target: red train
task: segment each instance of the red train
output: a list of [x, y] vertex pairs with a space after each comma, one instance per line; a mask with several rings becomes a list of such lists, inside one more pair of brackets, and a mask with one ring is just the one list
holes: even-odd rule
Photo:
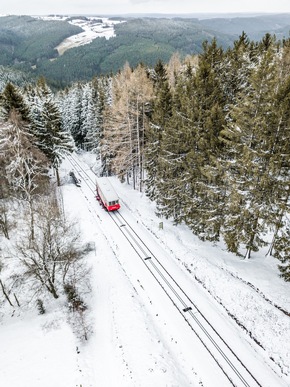
[[96, 181], [96, 197], [107, 211], [114, 211], [119, 209], [120, 208], [119, 199], [117, 195], [108, 178], [106, 177], [99, 177]]

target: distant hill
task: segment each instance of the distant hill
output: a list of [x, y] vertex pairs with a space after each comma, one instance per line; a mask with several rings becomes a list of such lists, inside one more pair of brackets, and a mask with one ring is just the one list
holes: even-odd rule
[[290, 30], [290, 14], [278, 14], [276, 15], [262, 15], [254, 17], [245, 17], [223, 18], [216, 18], [210, 19], [200, 20], [200, 24], [208, 28], [227, 34], [238, 36], [244, 31], [246, 32], [250, 39], [255, 40], [259, 40], [267, 33], [275, 34], [278, 39], [288, 38]]
[[[127, 60], [132, 67], [142, 62], [153, 67], [159, 58], [166, 63], [174, 52], [179, 52], [181, 56], [200, 53], [205, 40], [211, 41], [215, 37], [219, 45], [225, 48], [230, 47], [244, 30], [251, 40], [260, 40], [265, 33], [275, 34], [280, 39], [289, 37], [290, 23], [290, 14], [281, 15], [263, 15], [252, 17], [238, 17], [205, 19], [178, 17], [138, 17], [118, 18], [126, 22], [114, 25], [116, 37], [108, 39], [102, 37], [94, 39], [91, 43], [67, 50], [63, 55], [59, 56], [56, 47], [67, 38], [84, 31], [79, 27], [71, 24], [67, 21], [43, 20], [27, 16], [12, 16], [0, 17], [0, 64], [28, 72], [37, 77], [44, 76], [52, 86], [63, 87], [70, 83], [77, 81], [86, 81], [97, 75], [114, 73], [122, 67]], [[84, 22], [90, 20], [83, 16]]]
[[9, 67], [1, 66], [0, 64], [0, 93], [2, 92], [8, 82], [10, 82], [17, 86], [24, 86], [25, 84], [32, 83], [34, 79], [28, 73]]
[[66, 22], [58, 21], [44, 21], [28, 16], [7, 16], [5, 17], [0, 17], [0, 65], [9, 66], [22, 70], [30, 71], [32, 67], [37, 65], [40, 60], [48, 60], [57, 57], [58, 53], [55, 47], [66, 38], [82, 31], [81, 28], [72, 25]]
[[234, 38], [224, 33], [218, 33], [200, 26], [196, 20], [190, 19], [155, 19], [145, 18], [143, 19], [131, 19], [124, 23], [116, 24], [115, 29], [116, 37], [110, 39], [100, 38], [94, 40], [88, 45], [83, 46], [66, 51], [63, 55], [53, 62], [43, 61], [38, 64], [38, 71], [48, 75], [50, 79], [53, 75], [55, 80], [61, 81], [65, 80], [69, 82], [79, 79], [89, 79], [95, 75], [114, 73], [124, 66], [126, 60], [133, 67], [142, 62], [153, 67], [159, 59], [167, 62], [174, 52], [179, 52], [181, 56], [199, 53], [202, 49], [202, 44], [204, 40], [212, 40], [215, 35], [223, 47], [227, 47], [233, 43]]

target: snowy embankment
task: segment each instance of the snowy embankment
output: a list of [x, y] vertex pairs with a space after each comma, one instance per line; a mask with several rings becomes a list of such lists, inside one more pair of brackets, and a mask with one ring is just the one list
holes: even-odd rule
[[[112, 238], [107, 215], [97, 203], [92, 193], [85, 189], [85, 184], [80, 188], [73, 184], [69, 176], [71, 165], [65, 161], [61, 171], [63, 204], [66, 216], [78, 219], [84, 242], [92, 242], [96, 249], [88, 255], [87, 261], [91, 268], [92, 293], [85, 296], [90, 310], [90, 319], [94, 333], [88, 342], [80, 343], [74, 335], [66, 317], [63, 305], [64, 299], [48, 302], [46, 315], [38, 315], [34, 304], [24, 304], [23, 308], [13, 308], [6, 304], [0, 311], [0, 375], [1, 385], [12, 387], [116, 387], [152, 386], [157, 387], [178, 387], [201, 386], [226, 387], [215, 382], [214, 375], [208, 375], [208, 363], [198, 369], [194, 360], [199, 357], [195, 347], [189, 348], [193, 355], [190, 359], [186, 357], [187, 349], [183, 343], [187, 340], [184, 332], [175, 332], [170, 328], [178, 321], [166, 321], [162, 309], [153, 299], [146, 295], [142, 280], [137, 277], [134, 285], [121, 261], [124, 248], [130, 254], [126, 247], [121, 245], [123, 238]], [[281, 383], [266, 387], [282, 387], [290, 385], [290, 317], [282, 311], [290, 312], [289, 285], [280, 279], [275, 260], [266, 256], [264, 251], [254, 254], [252, 259], [245, 261], [225, 251], [222, 244], [215, 245], [200, 241], [184, 226], [173, 226], [170, 220], [158, 219], [154, 213], [155, 207], [144, 194], [133, 191], [131, 187], [111, 179], [121, 199], [122, 211], [130, 214], [138, 227], [142, 227], [168, 255], [174, 264], [183, 271], [185, 280], [191, 279], [222, 311], [221, 318], [229, 317], [230, 324], [235, 325], [240, 332], [235, 339], [239, 346], [239, 340], [245, 340], [253, 346], [276, 373]], [[90, 155], [83, 155], [82, 160], [93, 166]], [[3, 279], [9, 270], [7, 266], [3, 272]], [[26, 299], [24, 293], [20, 298], [20, 304]], [[220, 330], [221, 324], [217, 322], [216, 328]], [[163, 230], [158, 226], [162, 220]], [[204, 305], [205, 312], [209, 306]]]
[[[221, 243], [214, 245], [208, 242], [202, 242], [192, 235], [186, 226], [173, 226], [171, 222], [163, 219], [163, 231], [158, 228], [160, 220], [154, 214], [154, 204], [149, 202], [145, 195], [130, 191], [123, 185], [118, 184], [118, 190], [121, 196], [125, 196], [132, 212], [137, 216], [145, 227], [159, 240], [161, 244], [192, 276], [225, 310], [230, 317], [260, 346], [265, 350], [265, 357], [269, 357], [279, 366], [282, 373], [290, 376], [290, 285], [279, 278], [279, 272], [277, 268], [277, 261], [271, 257], [266, 257], [266, 250], [253, 254], [253, 259], [245, 260], [227, 252]], [[138, 194], [141, 200], [135, 200]]]

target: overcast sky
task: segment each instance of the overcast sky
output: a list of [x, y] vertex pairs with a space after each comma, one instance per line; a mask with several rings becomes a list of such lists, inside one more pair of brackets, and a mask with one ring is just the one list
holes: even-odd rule
[[1, 0], [0, 14], [21, 14], [36, 15], [59, 14], [90, 14], [94, 15], [115, 14], [138, 13], [206, 13], [267, 12], [273, 13], [290, 12], [290, 0], [50, 0], [46, 1], [36, 0]]

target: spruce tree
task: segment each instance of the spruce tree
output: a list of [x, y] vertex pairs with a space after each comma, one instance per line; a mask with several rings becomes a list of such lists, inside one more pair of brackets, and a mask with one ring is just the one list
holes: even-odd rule
[[9, 82], [6, 86], [3, 92], [0, 97], [1, 115], [4, 120], [8, 120], [12, 111], [16, 111], [20, 118], [24, 122], [29, 123], [29, 118], [30, 112], [28, 107], [26, 104], [22, 94], [18, 88]]
[[62, 128], [61, 118], [59, 110], [56, 105], [52, 100], [49, 99], [44, 102], [42, 110], [43, 124], [43, 131], [39, 131], [39, 136], [40, 146], [42, 150], [46, 155], [50, 161], [57, 174], [58, 185], [60, 185], [58, 170], [62, 160], [66, 154], [71, 153], [74, 149], [74, 145], [73, 140], [70, 134]]
[[30, 133], [32, 133], [35, 139], [35, 143], [39, 148], [47, 157], [51, 165], [56, 171], [58, 185], [60, 184], [58, 171], [61, 161], [66, 155], [74, 150], [74, 143], [71, 135], [67, 130], [63, 129], [63, 124], [59, 108], [57, 104], [55, 96], [47, 85], [44, 78], [41, 78], [34, 89], [27, 89], [25, 98], [29, 102], [30, 108], [30, 113], [29, 117], [30, 123]]
[[[223, 159], [227, 165], [227, 185], [229, 189], [228, 200], [226, 204], [227, 217], [223, 232], [230, 250], [236, 251], [238, 245], [243, 244], [246, 249], [245, 257], [249, 259], [252, 251], [256, 251], [265, 244], [263, 237], [269, 216], [268, 209], [273, 193], [273, 177], [269, 170], [270, 162], [269, 146], [271, 142], [271, 138], [273, 110], [273, 94], [277, 80], [277, 67], [274, 60], [274, 47], [273, 42], [271, 47], [261, 53], [259, 59], [259, 64], [249, 76], [248, 84], [236, 99], [240, 102], [231, 107], [227, 128], [223, 130], [221, 135], [227, 147], [227, 159]], [[235, 188], [235, 194], [230, 191]], [[232, 238], [239, 238], [233, 242]]]
[[0, 163], [2, 172], [6, 179], [4, 181], [5, 186], [0, 188], [5, 189], [11, 195], [23, 201], [27, 207], [30, 219], [30, 239], [34, 240], [34, 204], [39, 194], [43, 193], [48, 182], [47, 169], [48, 165], [48, 161], [44, 155], [35, 144], [33, 136], [27, 131], [27, 127], [16, 110], [12, 110], [10, 114], [9, 120], [1, 125], [0, 142]]
[[187, 93], [181, 92], [185, 85], [185, 78], [180, 74], [177, 84], [172, 103], [172, 112], [164, 122], [160, 144], [157, 143], [159, 150], [157, 169], [157, 177], [155, 181], [157, 193], [156, 197], [158, 214], [167, 218], [172, 217], [175, 223], [180, 223], [183, 219], [183, 200], [185, 185], [184, 181], [186, 169], [185, 159], [191, 147], [188, 125], [188, 121], [183, 112]]
[[289, 222], [287, 218], [289, 214], [290, 184], [290, 76], [283, 72], [283, 65], [284, 58], [282, 58], [282, 62], [279, 67], [282, 68], [280, 75], [281, 77], [273, 105], [274, 115], [271, 137], [270, 151], [271, 155], [270, 172], [273, 177], [273, 191], [272, 200], [270, 204], [271, 209], [270, 214], [269, 225], [275, 229], [269, 253], [280, 259], [284, 265], [280, 266], [281, 272], [289, 271], [289, 263], [287, 260], [287, 242], [285, 246], [284, 241], [289, 232]]
[[248, 85], [250, 75], [257, 62], [256, 51], [256, 44], [250, 41], [245, 32], [242, 32], [241, 36], [234, 42], [234, 46], [226, 51], [223, 63], [223, 68], [220, 72], [220, 78], [227, 105], [239, 103], [237, 99], [240, 92], [245, 89]]
[[77, 147], [83, 147], [85, 136], [82, 132], [81, 124], [82, 107], [83, 89], [82, 85], [78, 83], [73, 85], [70, 89], [66, 89], [62, 96], [60, 98], [60, 109], [63, 129], [71, 133]]
[[81, 105], [81, 117], [80, 132], [83, 138], [83, 148], [89, 151], [88, 137], [88, 133], [93, 133], [96, 128], [96, 117], [95, 106], [93, 102], [93, 98], [92, 94], [93, 92], [91, 84], [87, 83], [83, 88], [83, 95]]
[[170, 90], [165, 67], [163, 63], [160, 60], [155, 67], [154, 73], [152, 77], [154, 82], [154, 93], [155, 97], [153, 103], [153, 109], [152, 116], [150, 120], [150, 124], [146, 132], [146, 193], [149, 197], [152, 200], [156, 199], [157, 195], [156, 189], [158, 180], [161, 176], [159, 169], [160, 164], [159, 160], [163, 135], [165, 128], [172, 116], [172, 94]]
[[224, 124], [225, 113], [224, 110], [225, 100], [223, 91], [219, 76], [222, 70], [223, 56], [222, 48], [218, 48], [215, 39], [211, 44], [205, 43], [203, 53], [200, 55], [198, 67], [187, 89], [187, 94], [191, 95], [191, 99], [188, 100], [186, 117], [190, 118], [189, 124], [193, 138], [193, 144], [187, 158], [187, 169], [191, 174], [187, 186], [190, 187], [186, 202], [184, 204], [185, 212], [184, 216], [187, 224], [189, 224], [193, 231], [203, 239], [218, 240], [223, 216], [223, 212], [222, 208], [224, 196], [223, 177], [224, 172], [220, 166], [219, 159], [222, 147], [219, 139], [219, 135]]
[[290, 242], [289, 244], [290, 236], [290, 228], [289, 219], [285, 219], [284, 227], [281, 227], [278, 232], [275, 239], [275, 246], [274, 257], [279, 259], [280, 263], [278, 266], [281, 274], [280, 275], [285, 281], [290, 282]]

